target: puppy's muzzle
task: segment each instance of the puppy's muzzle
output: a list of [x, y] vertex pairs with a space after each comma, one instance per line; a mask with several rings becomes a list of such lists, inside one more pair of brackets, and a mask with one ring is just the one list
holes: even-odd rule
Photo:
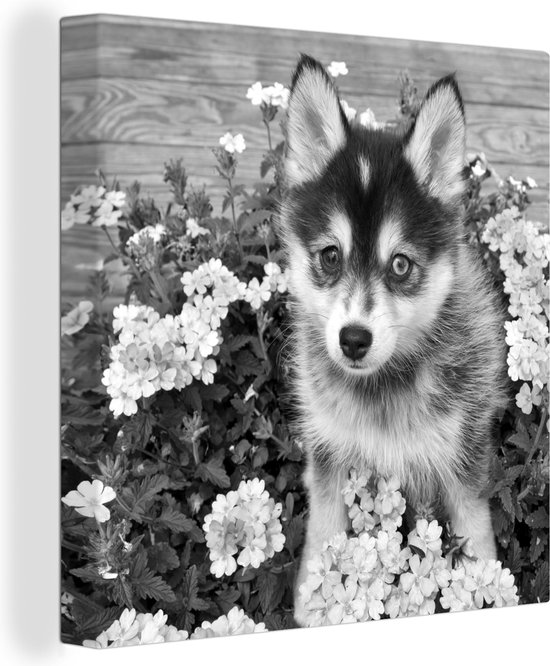
[[339, 337], [340, 346], [345, 356], [355, 361], [363, 358], [367, 352], [372, 343], [372, 334], [368, 329], [358, 326], [346, 326], [341, 329]]

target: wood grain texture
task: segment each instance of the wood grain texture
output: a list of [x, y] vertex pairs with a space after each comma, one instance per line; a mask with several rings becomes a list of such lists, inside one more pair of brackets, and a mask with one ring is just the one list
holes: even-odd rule
[[[144, 190], [164, 206], [169, 198], [162, 180], [163, 164], [171, 158], [183, 157], [193, 184], [206, 186], [215, 206], [220, 203], [224, 187], [214, 169], [211, 149], [217, 145], [219, 137], [228, 130], [243, 132], [248, 150], [239, 158], [239, 180], [250, 186], [259, 179], [258, 165], [266, 145], [265, 132], [257, 109], [246, 98], [246, 91], [254, 81], [288, 83], [299, 53], [307, 52], [324, 62], [345, 59], [351, 74], [337, 79], [341, 96], [360, 111], [370, 106], [381, 120], [395, 118], [399, 74], [407, 68], [422, 94], [434, 79], [451, 72], [456, 72], [466, 106], [469, 150], [484, 151], [501, 176], [533, 177], [541, 187], [533, 192], [532, 218], [548, 223], [548, 164], [549, 136], [548, 55], [541, 52], [326, 34], [320, 33], [101, 15], [63, 19], [61, 31], [61, 205], [78, 185], [96, 182], [94, 172], [99, 167], [109, 176], [117, 176], [124, 186], [140, 179]], [[100, 230], [78, 228], [62, 234], [62, 292], [64, 300], [75, 301], [84, 295], [88, 268], [108, 252], [108, 245]]]

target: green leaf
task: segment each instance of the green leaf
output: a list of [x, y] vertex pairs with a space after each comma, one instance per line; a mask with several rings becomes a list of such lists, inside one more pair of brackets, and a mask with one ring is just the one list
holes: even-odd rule
[[285, 547], [293, 558], [295, 557], [295, 553], [302, 543], [304, 534], [304, 524], [303, 517], [297, 514], [288, 524], [288, 525], [284, 531], [286, 539], [285, 542]]
[[105, 417], [104, 413], [91, 405], [87, 402], [62, 396], [62, 423], [74, 425], [101, 425], [105, 421]]
[[512, 524], [511, 519], [501, 506], [496, 506], [493, 512], [493, 526], [498, 537], [506, 534], [510, 528]]
[[239, 350], [247, 344], [254, 340], [255, 340], [254, 336], [242, 334], [238, 334], [233, 337], [229, 340], [224, 342], [224, 344], [230, 352], [235, 352]]
[[533, 596], [539, 603], [549, 601], [549, 588], [550, 584], [549, 575], [549, 561], [541, 562], [532, 585]]
[[159, 576], [154, 574], [147, 566], [147, 554], [145, 550], [141, 550], [135, 558], [130, 567], [129, 580], [136, 596], [141, 599], [146, 598], [151, 598], [157, 601], [163, 601], [168, 603], [175, 602], [176, 598], [174, 592], [166, 582]]
[[201, 387], [201, 393], [202, 399], [211, 400], [219, 402], [225, 398], [229, 394], [229, 390], [226, 385], [218, 384], [212, 384]]
[[197, 466], [196, 471], [200, 478], [205, 482], [209, 482], [221, 488], [230, 488], [230, 480], [223, 465], [223, 451], [221, 451], [209, 460], [201, 463]]
[[172, 506], [168, 506], [163, 508], [161, 513], [157, 520], [162, 526], [167, 528], [174, 533], [188, 533], [197, 525], [193, 519], [186, 516]]
[[166, 542], [158, 542], [147, 549], [148, 564], [151, 569], [159, 573], [165, 573], [178, 567], [180, 563], [179, 557], [175, 549]]
[[199, 390], [196, 386], [192, 385], [185, 388], [182, 393], [183, 401], [185, 405], [191, 408], [191, 410], [200, 414], [202, 410], [202, 403], [201, 396]]
[[264, 266], [267, 262], [267, 258], [265, 256], [259, 255], [254, 255], [248, 254], [243, 257], [243, 261], [251, 264]]
[[185, 573], [182, 583], [182, 588], [183, 602], [189, 609], [194, 610], [203, 611], [208, 609], [209, 603], [199, 597], [198, 590], [199, 578], [197, 566], [193, 564]]
[[155, 474], [144, 478], [141, 482], [137, 480], [122, 490], [122, 497], [125, 503], [130, 509], [132, 518], [140, 522], [146, 513], [155, 496], [162, 491], [170, 487], [170, 480], [167, 475], [159, 474]]
[[247, 350], [241, 350], [236, 356], [234, 360], [235, 366], [240, 376], [251, 375], [259, 375], [263, 367], [260, 362], [252, 353]]
[[141, 409], [138, 413], [131, 417], [129, 421], [125, 423], [122, 429], [123, 433], [132, 449], [138, 447], [144, 448], [150, 440], [154, 425], [156, 421], [153, 415], [149, 412]]
[[532, 528], [543, 528], [548, 529], [548, 525], [549, 521], [548, 512], [544, 506], [540, 506], [528, 516], [525, 519], [525, 523]]
[[259, 468], [264, 466], [268, 459], [269, 455], [268, 450], [266, 446], [260, 446], [254, 454], [252, 461], [252, 466], [254, 469]]
[[226, 587], [220, 591], [216, 591], [217, 601], [223, 614], [227, 614], [236, 603], [240, 596], [240, 590], [230, 587]]
[[99, 574], [96, 567], [90, 564], [83, 567], [75, 568], [69, 570], [72, 575], [85, 581], [97, 583], [99, 582], [103, 582], [103, 580]]
[[273, 609], [276, 605], [275, 601], [277, 594], [277, 589], [282, 587], [276, 575], [268, 571], [261, 573], [258, 578], [258, 589], [260, 604], [263, 612], [266, 613]]
[[523, 563], [522, 550], [519, 542], [516, 537], [512, 537], [512, 538], [505, 562], [505, 566], [509, 568], [511, 572], [515, 574], [519, 572]]
[[71, 609], [80, 634], [85, 638], [94, 639], [103, 631], [109, 627], [120, 615], [123, 609], [118, 606], [114, 606], [99, 610], [95, 610], [75, 599]]
[[499, 497], [505, 510], [510, 516], [515, 517], [513, 500], [512, 499], [512, 495], [511, 491], [509, 487], [503, 487], [499, 492]]
[[533, 564], [539, 560], [543, 554], [547, 544], [548, 544], [548, 534], [543, 532], [539, 530], [532, 531], [529, 552], [529, 558], [531, 563]]
[[531, 440], [527, 431], [525, 427], [520, 420], [517, 425], [517, 431], [507, 439], [507, 443], [511, 443], [527, 453], [529, 453], [532, 445]]
[[521, 474], [524, 469], [524, 465], [514, 465], [508, 468], [507, 468], [505, 472], [507, 481], [511, 483], [515, 482], [516, 480]]

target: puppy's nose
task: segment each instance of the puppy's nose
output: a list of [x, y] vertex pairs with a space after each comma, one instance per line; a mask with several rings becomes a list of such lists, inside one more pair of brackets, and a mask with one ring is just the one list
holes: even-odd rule
[[358, 326], [347, 326], [341, 329], [339, 339], [341, 348], [344, 354], [349, 358], [353, 360], [358, 360], [364, 357], [372, 343], [372, 335], [369, 330]]

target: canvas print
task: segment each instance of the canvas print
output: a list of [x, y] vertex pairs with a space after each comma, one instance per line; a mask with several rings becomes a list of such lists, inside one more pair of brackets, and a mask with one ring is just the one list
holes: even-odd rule
[[549, 372], [548, 55], [534, 52], [103, 15], [67, 18], [61, 24], [61, 252], [61, 594], [62, 640], [96, 649], [541, 603], [548, 600], [548, 376]]

